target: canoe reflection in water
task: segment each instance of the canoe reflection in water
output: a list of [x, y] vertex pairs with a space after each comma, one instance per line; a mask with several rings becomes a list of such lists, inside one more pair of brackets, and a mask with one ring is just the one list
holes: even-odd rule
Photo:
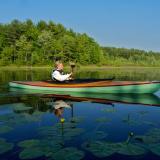
[[115, 94], [111, 94], [93, 93], [89, 93], [65, 92], [54, 92], [54, 94], [52, 93], [43, 91], [43, 93], [40, 92], [36, 90], [31, 90], [14, 88], [10, 88], [10, 90], [11, 96], [20, 95], [30, 95], [39, 96], [43, 98], [51, 98], [55, 99], [56, 98], [60, 100], [66, 100], [80, 102], [87, 101], [97, 103], [109, 104], [112, 105], [116, 103], [134, 104], [152, 106], [160, 106], [160, 93], [154, 94]]
[[68, 103], [63, 100], [57, 100], [53, 101], [52, 99], [52, 102], [48, 102], [47, 105], [51, 105], [53, 110], [53, 112], [57, 117], [62, 118], [64, 111], [65, 108], [67, 108], [71, 109], [71, 103], [70, 105], [68, 101]]

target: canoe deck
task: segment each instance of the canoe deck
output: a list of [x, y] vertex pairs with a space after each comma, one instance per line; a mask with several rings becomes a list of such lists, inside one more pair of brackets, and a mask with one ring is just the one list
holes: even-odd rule
[[102, 87], [119, 86], [123, 86], [136, 85], [151, 84], [160, 83], [158, 82], [151, 82], [147, 81], [141, 82], [125, 81], [107, 81], [103, 80], [105, 81], [85, 82], [80, 83], [74, 82], [67, 82], [63, 83], [63, 82], [45, 81], [14, 81], [11, 83], [15, 83], [17, 84], [33, 86], [43, 87], [56, 88], [54, 87], [58, 88], [56, 87], [63, 88], [80, 88], [87, 87], [85, 88], [90, 87]]
[[9, 86], [23, 89], [28, 89], [44, 91], [49, 91], [53, 92], [57, 91], [64, 92], [79, 92], [98, 93], [153, 93], [160, 89], [160, 82], [152, 82], [146, 81], [142, 82], [124, 81], [112, 81], [104, 80], [101, 80], [97, 81], [93, 81], [80, 83], [80, 82], [68, 82], [59, 83], [51, 81], [14, 81], [9, 83]]

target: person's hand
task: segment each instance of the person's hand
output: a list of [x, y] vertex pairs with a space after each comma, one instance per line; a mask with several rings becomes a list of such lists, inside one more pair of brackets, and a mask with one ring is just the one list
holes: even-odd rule
[[70, 77], [74, 74], [71, 72], [70, 75]]
[[69, 80], [73, 80], [73, 73], [71, 71], [69, 78]]
[[73, 80], [73, 78], [71, 77], [69, 77], [69, 80]]

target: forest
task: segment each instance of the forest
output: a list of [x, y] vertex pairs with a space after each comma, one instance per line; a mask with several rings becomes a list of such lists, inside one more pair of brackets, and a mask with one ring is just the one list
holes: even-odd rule
[[140, 66], [155, 67], [159, 67], [160, 65], [160, 52], [147, 51], [135, 49], [118, 48], [110, 47], [102, 47], [103, 52], [105, 55], [105, 64], [107, 64], [111, 66]]
[[29, 19], [25, 21], [14, 20], [9, 23], [5, 24], [0, 23], [0, 66], [8, 66], [12, 65], [17, 66], [51, 66], [56, 59], [61, 59], [64, 63], [75, 62], [80, 65], [92, 65], [121, 66], [160, 66], [160, 53], [150, 51], [146, 51], [134, 49], [119, 48], [109, 47], [103, 47], [98, 44], [93, 38], [89, 36], [85, 33], [77, 33], [70, 29], [65, 28], [62, 24], [57, 24], [52, 21], [47, 22], [42, 20], [36, 23]]

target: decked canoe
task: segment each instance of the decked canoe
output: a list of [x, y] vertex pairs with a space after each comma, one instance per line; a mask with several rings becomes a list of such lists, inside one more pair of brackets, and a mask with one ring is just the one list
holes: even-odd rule
[[45, 91], [49, 91], [50, 93], [59, 92], [72, 92], [91, 93], [137, 93], [153, 93], [159, 90], [160, 88], [160, 82], [154, 82], [146, 81], [142, 82], [124, 81], [118, 81], [100, 80], [80, 81], [76, 80], [78, 81], [67, 82], [59, 83], [61, 82], [47, 81], [14, 81], [9, 83], [9, 86], [23, 89], [27, 89], [38, 90], [43, 92]]

